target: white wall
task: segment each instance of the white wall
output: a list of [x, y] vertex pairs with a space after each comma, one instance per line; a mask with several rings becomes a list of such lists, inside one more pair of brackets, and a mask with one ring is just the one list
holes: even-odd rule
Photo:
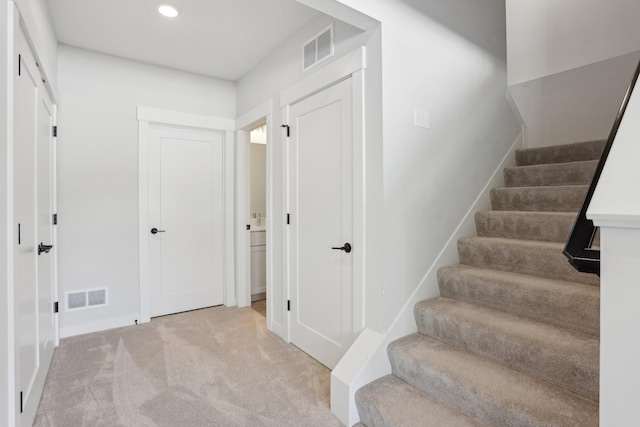
[[[351, 26], [322, 14], [320, 14], [307, 25], [287, 39], [287, 41], [270, 53], [241, 79], [237, 82], [238, 117], [267, 100], [273, 99], [274, 110], [273, 117], [274, 128], [279, 127], [283, 122], [279, 96], [280, 92], [317, 70], [322, 68], [359, 46], [368, 43], [373, 33], [364, 33]], [[277, 137], [271, 142], [274, 174], [272, 183], [273, 191], [273, 217], [280, 220], [274, 220], [269, 243], [269, 251], [275, 255], [275, 265], [272, 274], [273, 291], [271, 296], [273, 309], [270, 313], [271, 329], [285, 335], [285, 311], [287, 295], [285, 288], [283, 258], [283, 227], [286, 214], [283, 209], [283, 151], [282, 146], [283, 138]], [[335, 56], [305, 73], [302, 72], [301, 59], [301, 45], [332, 22], [334, 22]], [[375, 51], [372, 51], [368, 62], [375, 63]], [[374, 70], [371, 81], [375, 81], [375, 72]], [[281, 132], [276, 130], [274, 135], [281, 135]], [[376, 124], [380, 124], [379, 119]]]
[[[412, 294], [419, 289], [425, 298], [439, 294], [434, 275], [425, 281], [427, 273], [521, 132], [521, 125], [514, 116], [507, 101], [505, 9], [502, 0], [440, 0], [426, 3], [418, 0], [374, 2], [363, 0], [339, 0], [346, 6], [366, 14], [381, 22], [381, 26], [364, 33], [352, 32], [352, 36], [344, 41], [348, 51], [359, 44], [367, 45], [366, 97], [367, 197], [374, 201], [367, 206], [372, 221], [367, 217], [366, 326], [374, 331], [385, 332], [400, 313]], [[327, 18], [322, 16], [269, 56], [238, 83], [238, 112], [242, 113], [271, 96], [279, 106], [278, 92], [300, 79], [300, 44], [326, 25]], [[431, 111], [432, 126], [429, 130], [413, 127], [413, 109], [417, 106]], [[282, 141], [274, 141], [274, 170], [281, 171]], [[360, 353], [351, 366], [359, 366], [368, 356]], [[404, 334], [415, 330], [415, 322], [408, 322]], [[276, 175], [276, 188], [282, 188], [282, 177]], [[276, 215], [283, 215], [276, 202]], [[280, 241], [274, 251], [283, 250]], [[455, 255], [450, 257], [451, 264], [457, 262]], [[276, 237], [281, 233], [279, 229], [273, 232]], [[282, 118], [274, 117], [275, 124]]]
[[527, 145], [532, 147], [606, 138], [640, 54], [640, 26], [636, 25], [640, 12], [640, 2], [633, 0], [567, 0], [563, 1], [543, 0], [506, 0], [507, 18], [508, 80], [513, 99], [528, 128]]
[[[367, 322], [368, 331], [364, 334], [371, 337], [395, 324], [393, 334], [405, 335], [416, 330], [412, 314], [411, 296], [432, 297], [439, 293], [433, 268], [440, 263], [458, 263], [457, 255], [448, 243], [455, 240], [459, 227], [507, 154], [519, 139], [522, 128], [507, 102], [505, 5], [503, 0], [439, 0], [426, 2], [418, 0], [389, 0], [381, 3], [364, 0], [338, 0], [343, 4], [381, 22], [381, 103], [382, 118], [378, 118], [382, 128], [383, 208], [382, 240], [378, 242], [384, 253], [380, 263], [383, 267], [383, 283], [368, 283], [372, 276], [367, 279]], [[381, 344], [375, 351], [369, 347], [336, 368], [345, 367], [345, 371], [332, 375], [332, 406], [345, 424], [357, 420], [352, 399], [353, 393], [363, 375], [371, 379], [389, 372], [384, 336], [380, 338]], [[429, 110], [431, 117], [431, 130], [413, 127], [414, 107]], [[342, 386], [349, 384], [349, 392]]]
[[527, 146], [532, 147], [602, 139], [607, 139], [629, 83], [640, 58], [640, 51], [625, 55], [511, 86], [508, 90], [527, 126]]
[[[382, 22], [384, 217], [384, 287], [376, 292], [382, 292], [384, 301], [384, 323], [388, 327], [417, 287], [471, 205], [519, 134], [520, 128], [506, 101], [506, 74], [505, 17], [504, 2], [500, 0], [465, 0], [447, 1], [391, 0], [383, 2], [370, 2], [363, 0], [340, 0], [345, 4]], [[429, 110], [431, 115], [431, 130], [413, 127], [413, 110], [416, 106]], [[430, 295], [438, 295], [437, 283], [427, 283]]]
[[[504, 1], [498, 0], [472, 1], [468, 0], [424, 2], [416, 0], [373, 2], [362, 0], [340, 0], [344, 4], [382, 22], [382, 30], [359, 34], [354, 30], [344, 44], [369, 43], [367, 54], [380, 61], [382, 68], [372, 67], [373, 81], [381, 79], [378, 87], [368, 88], [367, 97], [371, 98], [373, 108], [367, 107], [367, 146], [382, 134], [380, 164], [385, 180], [371, 183], [385, 199], [378, 207], [385, 218], [379, 229], [382, 237], [373, 230], [366, 235], [379, 248], [385, 248], [384, 257], [373, 263], [378, 270], [383, 263], [384, 273], [367, 275], [367, 324], [380, 332], [385, 330], [420, 283], [431, 265], [521, 130], [506, 101], [506, 42]], [[325, 26], [328, 19], [321, 15], [299, 34], [277, 49], [238, 83], [238, 113], [243, 112], [269, 97], [277, 97], [278, 91], [300, 79], [300, 44]], [[413, 110], [416, 105], [431, 111], [432, 128], [429, 130], [413, 127]], [[274, 150], [275, 170], [282, 170], [281, 151]], [[437, 285], [431, 283], [431, 294], [438, 294]], [[376, 53], [376, 36], [381, 42]], [[371, 122], [377, 122], [377, 133]], [[375, 280], [382, 275], [384, 283]]]
[[[279, 96], [280, 91], [297, 82], [305, 76], [325, 66], [366, 41], [366, 37], [357, 38], [361, 31], [353, 27], [322, 14], [319, 14], [303, 28], [288, 38], [286, 42], [276, 48], [239, 80], [237, 84], [238, 88], [237, 111], [239, 116], [268, 99]], [[302, 72], [301, 58], [302, 44], [319, 32], [334, 21], [335, 56], [332, 60], [328, 60], [305, 73]], [[274, 105], [280, 105], [277, 101]]]
[[251, 217], [253, 220], [253, 214], [261, 211], [263, 219], [266, 214], [266, 145], [252, 143], [250, 146], [251, 167], [250, 176], [250, 187], [251, 192], [250, 199], [250, 211], [252, 215]]
[[69, 313], [61, 311], [60, 324], [63, 335], [133, 323], [139, 317], [138, 240], [138, 124], [135, 111], [138, 105], [235, 119], [235, 87], [233, 83], [190, 74], [64, 46], [59, 47], [59, 85], [62, 107], [59, 111], [58, 163], [59, 207], [58, 241], [60, 301], [66, 292], [100, 286], [109, 286], [109, 307]]
[[636, 0], [565, 0], [561, 1], [547, 0], [506, 0], [507, 18], [507, 36], [509, 75], [509, 85], [517, 84], [630, 53], [640, 51], [640, 27], [637, 23], [640, 12], [640, 3]]

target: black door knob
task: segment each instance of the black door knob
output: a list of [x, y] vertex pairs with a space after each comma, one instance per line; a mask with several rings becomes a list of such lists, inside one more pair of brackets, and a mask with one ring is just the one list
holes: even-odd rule
[[154, 227], [150, 230], [151, 234], [163, 233], [166, 231], [164, 230], [160, 230], [155, 227]]
[[350, 253], [352, 249], [352, 246], [349, 244], [351, 243], [345, 243], [344, 246], [340, 247], [332, 247], [333, 250], [342, 250], [346, 252], [346, 253]]

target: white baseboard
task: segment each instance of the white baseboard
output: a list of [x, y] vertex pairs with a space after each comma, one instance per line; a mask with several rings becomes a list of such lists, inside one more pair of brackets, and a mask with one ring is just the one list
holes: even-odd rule
[[65, 338], [90, 333], [103, 331], [116, 328], [135, 325], [137, 320], [140, 325], [140, 315], [130, 315], [116, 318], [73, 326], [65, 327], [60, 327], [60, 337]]
[[287, 331], [284, 325], [279, 323], [274, 322], [270, 317], [268, 311], [267, 314], [267, 329], [275, 334], [279, 337], [287, 342], [288, 342], [286, 338], [284, 337], [287, 337]]
[[251, 302], [266, 299], [266, 286], [262, 288], [257, 289], [254, 291], [252, 291], [251, 298]]
[[383, 376], [392, 373], [387, 353], [387, 346], [393, 341], [417, 331], [413, 310], [416, 303], [433, 296], [434, 283], [437, 283], [437, 271], [442, 267], [458, 263], [457, 240], [462, 237], [476, 234], [475, 217], [476, 211], [491, 210], [490, 193], [491, 188], [504, 186], [503, 168], [515, 166], [515, 150], [523, 147], [524, 128], [508, 151], [455, 230], [386, 333], [381, 335], [367, 329], [363, 331], [332, 372], [331, 381], [331, 410], [344, 425], [351, 426], [360, 421], [354, 398], [355, 392], [361, 387]]

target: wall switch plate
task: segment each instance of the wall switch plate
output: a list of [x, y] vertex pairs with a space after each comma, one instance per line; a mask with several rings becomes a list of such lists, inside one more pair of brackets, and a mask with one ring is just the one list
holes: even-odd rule
[[430, 113], [426, 110], [416, 107], [415, 106], [414, 113], [414, 126], [421, 127], [426, 129], [430, 129]]

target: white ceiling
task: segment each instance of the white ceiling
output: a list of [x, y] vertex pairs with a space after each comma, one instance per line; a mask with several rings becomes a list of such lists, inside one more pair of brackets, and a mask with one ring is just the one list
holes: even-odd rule
[[310, 21], [318, 12], [293, 0], [166, 0], [182, 12], [177, 18], [170, 19], [158, 14], [157, 9], [163, 0], [48, 0], [56, 35], [60, 43], [108, 54], [213, 77], [235, 81], [239, 79], [272, 50], [279, 45], [290, 35]]

